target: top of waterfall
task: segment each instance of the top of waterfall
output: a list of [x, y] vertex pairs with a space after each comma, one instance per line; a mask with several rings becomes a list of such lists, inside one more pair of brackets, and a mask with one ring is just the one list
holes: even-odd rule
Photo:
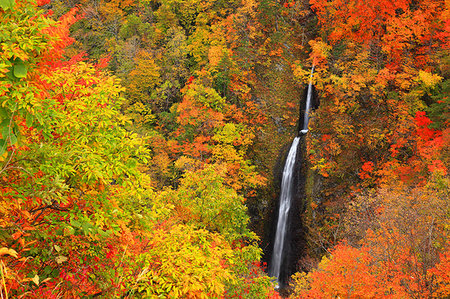
[[308, 131], [308, 120], [309, 116], [308, 115], [310, 107], [310, 103], [312, 95], [312, 85], [314, 68], [315, 68], [314, 64], [313, 64], [311, 69], [311, 73], [309, 83], [307, 95], [305, 111], [304, 118], [303, 129], [299, 131], [299, 135], [306, 135]]

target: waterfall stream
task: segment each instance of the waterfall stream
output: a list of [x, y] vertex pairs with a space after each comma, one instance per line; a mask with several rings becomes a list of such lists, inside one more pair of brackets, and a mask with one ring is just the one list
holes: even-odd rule
[[310, 79], [307, 92], [306, 106], [305, 109], [303, 127], [301, 131], [299, 132], [304, 135], [305, 134], [308, 132], [309, 112], [311, 108], [312, 92], [312, 81], [314, 69], [314, 66], [312, 66], [311, 72]]
[[[284, 244], [286, 237], [289, 211], [291, 206], [292, 188], [292, 181], [298, 145], [300, 137], [296, 137], [293, 141], [286, 160], [283, 172], [282, 179], [280, 201], [279, 212], [274, 247], [272, 255], [272, 259], [269, 270], [269, 275], [279, 279], [282, 264]], [[280, 284], [279, 280], [277, 284]]]
[[281, 267], [286, 267], [285, 255], [287, 243], [285, 244], [288, 239], [287, 235], [289, 231], [289, 226], [290, 222], [289, 217], [289, 212], [291, 209], [294, 193], [293, 191], [296, 191], [293, 180], [294, 174], [296, 170], [296, 158], [299, 146], [299, 141], [308, 131], [309, 112], [312, 105], [313, 89], [312, 82], [314, 67], [314, 65], [311, 70], [311, 74], [306, 96], [303, 123], [298, 137], [295, 137], [288, 153], [282, 175], [281, 190], [279, 205], [278, 218], [275, 235], [274, 243], [271, 260], [269, 267], [269, 275], [277, 278], [277, 284], [276, 288], [282, 287], [282, 280], [281, 276], [283, 268]]

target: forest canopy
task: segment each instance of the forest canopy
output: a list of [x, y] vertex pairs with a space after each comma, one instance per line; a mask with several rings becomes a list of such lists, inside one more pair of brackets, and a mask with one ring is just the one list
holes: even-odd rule
[[295, 137], [303, 88], [309, 79], [311, 66], [315, 67], [313, 81], [321, 104], [312, 114], [306, 141], [307, 179], [305, 210], [300, 216], [304, 224], [307, 244], [285, 295], [294, 298], [445, 298], [450, 296], [450, 211], [448, 186], [449, 148], [449, 6], [445, 0], [360, 1], [290, 0], [0, 0], [0, 298], [279, 298], [262, 258], [267, 246], [267, 229], [278, 196], [277, 173], [286, 146]]

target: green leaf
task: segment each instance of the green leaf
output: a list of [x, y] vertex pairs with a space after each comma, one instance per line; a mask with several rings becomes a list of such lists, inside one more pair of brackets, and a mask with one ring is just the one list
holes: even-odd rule
[[6, 108], [2, 107], [0, 107], [0, 116], [3, 120], [4, 119], [8, 118], [8, 110], [7, 112]]
[[[19, 60], [18, 62], [15, 62], [14, 67], [14, 76], [18, 78], [22, 78], [26, 77], [27, 72], [27, 68], [23, 62]], [[3, 0], [0, 0], [1, 1]]]
[[46, 141], [53, 139], [53, 135], [52, 135], [49, 133], [45, 131], [43, 131], [42, 134], [44, 137]]
[[6, 145], [6, 141], [4, 139], [0, 139], [0, 156], [2, 156], [5, 152], [7, 147]]
[[66, 236], [74, 235], [75, 234], [75, 230], [72, 226], [68, 226], [64, 228], [63, 231], [63, 235]]
[[29, 128], [30, 127], [33, 125], [34, 119], [33, 115], [29, 113], [27, 113], [26, 116], [26, 124]]
[[43, 273], [48, 275], [49, 274], [51, 273], [53, 269], [52, 268], [51, 266], [46, 266], [43, 271]]
[[10, 130], [9, 125], [4, 125], [2, 122], [2, 125], [0, 127], [1, 127], [1, 131], [3, 139], [7, 140], [6, 139], [8, 135], [9, 137], [9, 134]]
[[81, 227], [81, 223], [75, 220], [71, 219], [70, 222], [71, 225], [75, 227], [79, 228]]
[[11, 145], [13, 145], [17, 143], [17, 138], [12, 132], [10, 136], [10, 141]]
[[5, 10], [13, 8], [13, 7], [15, 4], [15, 0], [0, 0], [0, 8], [4, 9]]
[[9, 80], [14, 81], [16, 79], [13, 75], [13, 67], [9, 67], [8, 70], [9, 70], [6, 74], [6, 76]]

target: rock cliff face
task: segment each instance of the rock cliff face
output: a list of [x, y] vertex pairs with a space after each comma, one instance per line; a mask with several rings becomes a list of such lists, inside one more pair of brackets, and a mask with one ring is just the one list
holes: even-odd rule
[[[288, 222], [286, 228], [287, 233], [282, 254], [282, 258], [281, 267], [278, 279], [281, 288], [286, 287], [290, 276], [294, 273], [299, 270], [298, 261], [302, 259], [306, 251], [306, 230], [303, 224], [302, 215], [305, 209], [307, 193], [306, 186], [308, 169], [308, 165], [306, 153], [306, 135], [300, 133], [292, 180], [291, 194], [292, 198], [291, 205], [288, 214]], [[271, 204], [271, 214], [267, 222], [264, 243], [264, 260], [270, 264], [272, 258], [277, 225], [279, 214], [280, 202], [279, 198], [284, 165], [287, 157], [287, 153], [290, 145], [286, 145], [281, 152], [275, 170], [274, 186], [279, 190], [278, 195]], [[305, 107], [307, 88], [304, 93], [304, 98], [300, 105], [300, 109], [298, 125], [298, 129], [304, 128], [305, 112]], [[313, 88], [313, 98], [311, 102], [311, 108], [314, 109], [318, 107], [317, 96]]]

